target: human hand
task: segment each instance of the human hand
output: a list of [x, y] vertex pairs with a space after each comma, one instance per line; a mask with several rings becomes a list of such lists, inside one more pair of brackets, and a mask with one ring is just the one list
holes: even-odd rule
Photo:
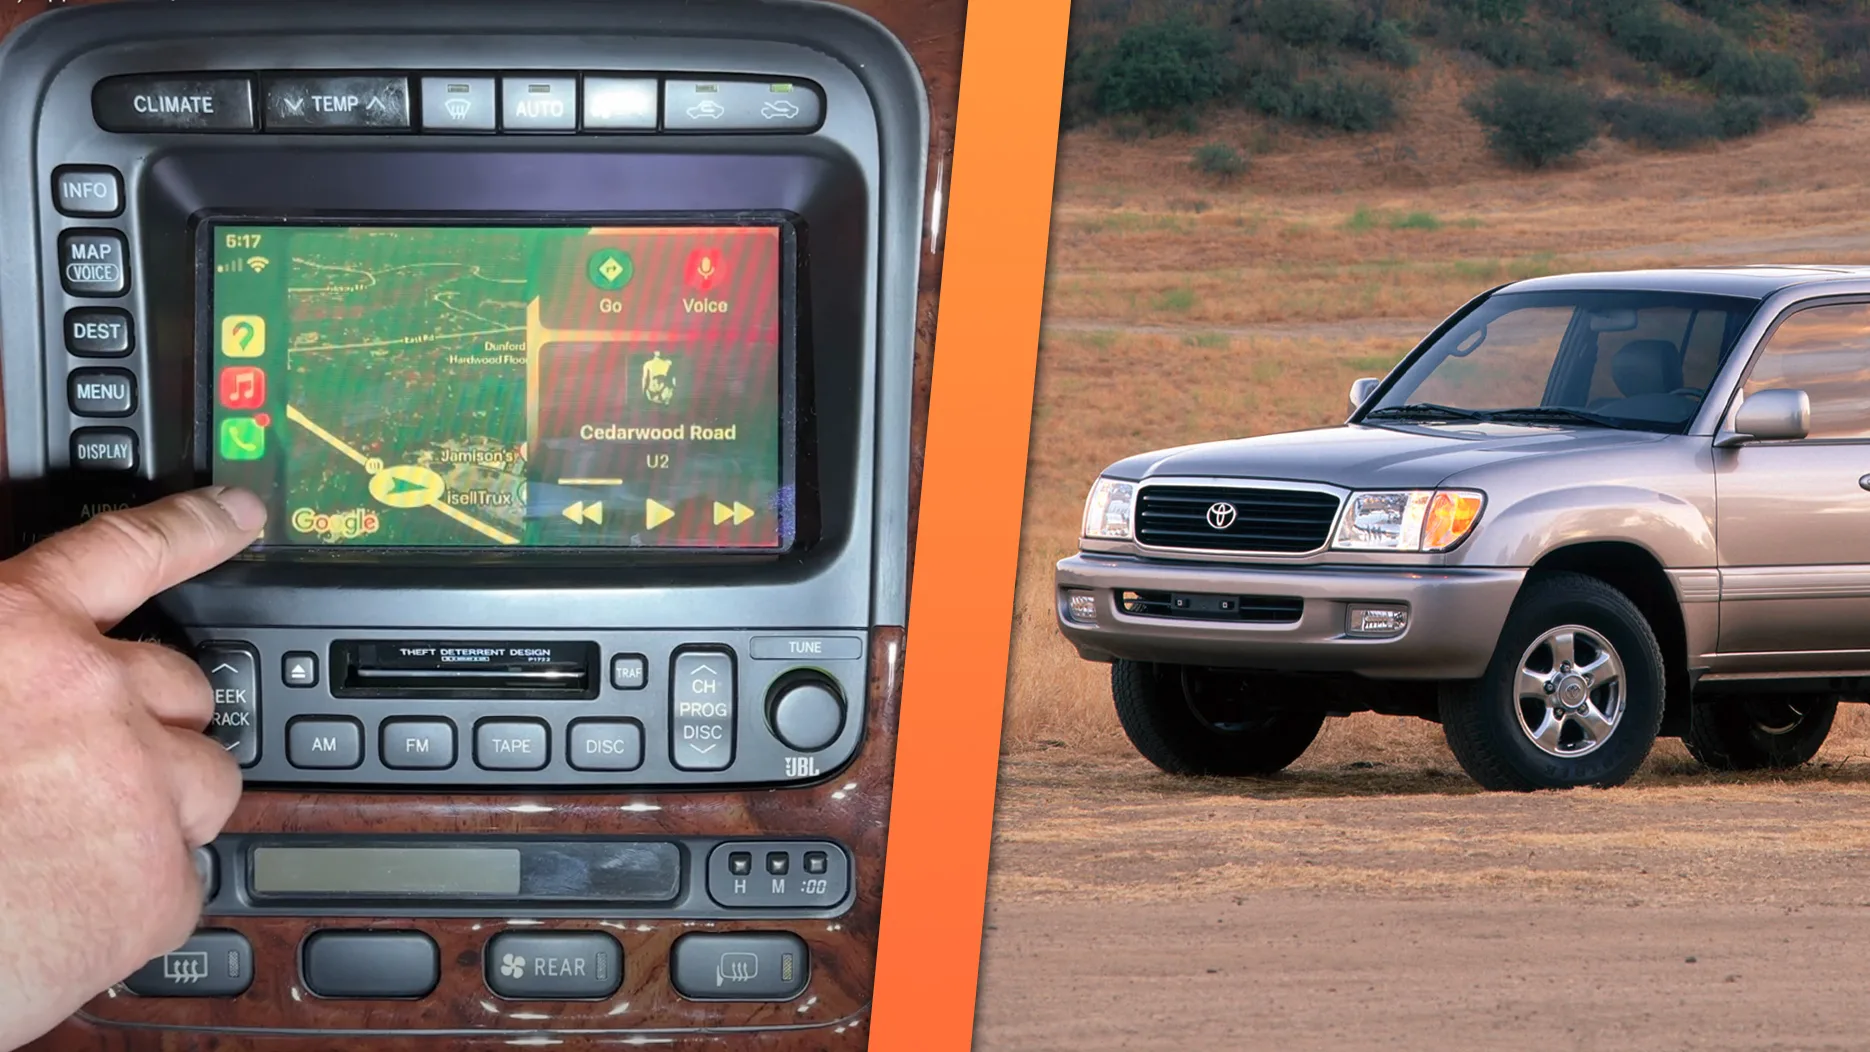
[[163, 645], [115, 640], [103, 634], [154, 595], [220, 564], [256, 540], [267, 515], [259, 499], [246, 491], [211, 488], [96, 517], [0, 564], [0, 832], [0, 1049], [10, 1049], [44, 1033], [107, 987], [187, 940], [199, 918], [202, 892], [190, 852], [218, 835], [241, 794], [240, 771], [216, 741], [202, 733], [213, 712], [212, 688], [192, 659]]

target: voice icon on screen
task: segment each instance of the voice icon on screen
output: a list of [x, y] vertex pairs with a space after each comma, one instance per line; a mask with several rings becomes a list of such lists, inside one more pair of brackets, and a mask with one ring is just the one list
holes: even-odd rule
[[687, 268], [687, 283], [690, 288], [699, 292], [711, 291], [722, 278], [724, 270], [718, 249], [697, 249], [690, 253]]

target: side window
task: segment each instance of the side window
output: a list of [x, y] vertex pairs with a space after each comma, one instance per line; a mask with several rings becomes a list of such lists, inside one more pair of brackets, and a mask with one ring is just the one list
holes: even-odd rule
[[1763, 390], [1782, 388], [1803, 389], [1809, 396], [1812, 410], [1810, 439], [1870, 439], [1870, 304], [1834, 304], [1797, 311], [1781, 322], [1757, 357], [1742, 391], [1743, 396]]

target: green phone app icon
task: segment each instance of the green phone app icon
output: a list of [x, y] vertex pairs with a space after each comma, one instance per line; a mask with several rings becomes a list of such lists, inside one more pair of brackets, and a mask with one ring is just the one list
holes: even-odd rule
[[260, 459], [265, 453], [265, 429], [254, 417], [234, 417], [222, 420], [219, 436], [219, 450], [222, 458], [231, 461], [247, 461]]

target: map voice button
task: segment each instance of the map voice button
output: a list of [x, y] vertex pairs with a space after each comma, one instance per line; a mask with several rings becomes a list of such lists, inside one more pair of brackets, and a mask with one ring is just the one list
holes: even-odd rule
[[215, 703], [208, 732], [242, 767], [249, 767], [257, 761], [259, 753], [259, 711], [260, 694], [257, 657], [252, 649], [243, 644], [225, 643], [208, 643], [197, 650], [197, 662], [209, 680]]
[[736, 710], [734, 655], [723, 649], [692, 649], [676, 654], [671, 682], [672, 761], [682, 770], [724, 770], [732, 764]]

